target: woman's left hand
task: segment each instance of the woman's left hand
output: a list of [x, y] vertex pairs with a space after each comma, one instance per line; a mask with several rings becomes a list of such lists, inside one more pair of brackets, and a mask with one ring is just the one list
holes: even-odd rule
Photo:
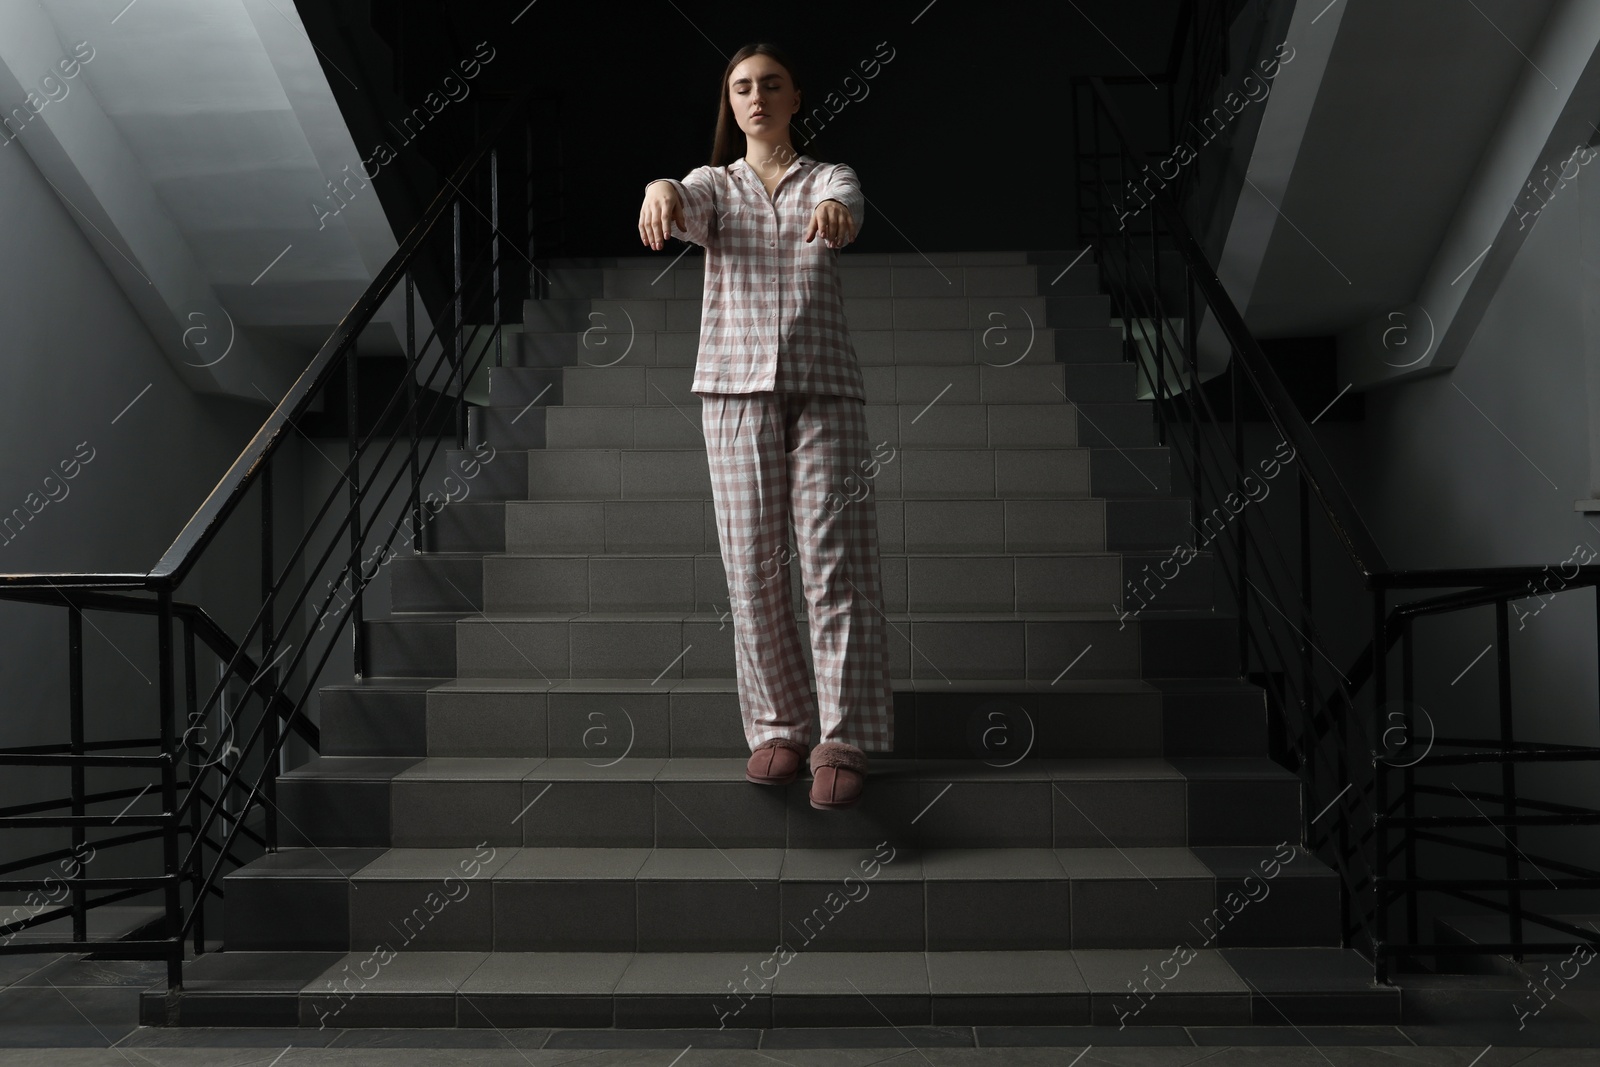
[[820, 232], [830, 247], [839, 248], [853, 240], [855, 228], [854, 220], [849, 211], [839, 200], [828, 199], [817, 205], [804, 236], [808, 244]]

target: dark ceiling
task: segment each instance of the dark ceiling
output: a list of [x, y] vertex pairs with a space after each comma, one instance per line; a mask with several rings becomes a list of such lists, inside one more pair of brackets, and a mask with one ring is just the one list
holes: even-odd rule
[[[299, 7], [361, 149], [387, 135], [402, 161], [378, 187], [392, 219], [401, 225], [414, 214], [506, 94], [534, 85], [543, 111], [538, 169], [563, 200], [562, 247], [567, 254], [624, 255], [646, 253], [637, 236], [638, 206], [646, 183], [708, 163], [721, 75], [730, 54], [749, 41], [773, 42], [800, 66], [798, 81], [811, 106], [830, 100], [835, 110], [805, 151], [824, 161], [847, 161], [857, 170], [869, 202], [858, 248], [862, 252], [1072, 247], [1073, 243], [1071, 76], [1083, 74], [1128, 75], [1165, 67], [1180, 0], [1079, 0], [975, 5], [936, 0], [759, 6], [702, 0], [429, 2], [425, 0], [299, 0]], [[412, 142], [400, 142], [394, 131], [401, 118], [442, 86], [484, 56], [474, 78], [445, 87], [458, 96]], [[1160, 94], [1140, 86], [1127, 95], [1132, 119]]]

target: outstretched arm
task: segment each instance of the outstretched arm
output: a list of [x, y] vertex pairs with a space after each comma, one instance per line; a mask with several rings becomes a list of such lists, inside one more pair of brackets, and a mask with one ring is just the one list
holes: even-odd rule
[[705, 246], [713, 230], [712, 224], [715, 216], [715, 192], [709, 166], [694, 168], [682, 181], [669, 178], [655, 180], [647, 185], [639, 223], [642, 242], [659, 251], [669, 236]]
[[855, 240], [864, 216], [864, 199], [856, 173], [848, 165], [836, 163], [814, 209], [812, 219], [804, 238], [809, 242], [818, 231], [836, 248]]

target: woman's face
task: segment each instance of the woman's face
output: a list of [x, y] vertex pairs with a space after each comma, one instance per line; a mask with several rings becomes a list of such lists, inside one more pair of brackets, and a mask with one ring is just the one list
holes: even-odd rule
[[800, 109], [800, 96], [784, 67], [769, 56], [758, 54], [749, 57], [736, 66], [730, 75], [729, 88], [730, 105], [740, 128], [748, 138], [769, 142], [786, 142], [789, 119]]

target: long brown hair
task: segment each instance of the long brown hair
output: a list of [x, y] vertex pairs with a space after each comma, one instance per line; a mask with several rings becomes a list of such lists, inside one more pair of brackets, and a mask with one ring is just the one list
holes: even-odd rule
[[[802, 87], [800, 78], [795, 66], [780, 49], [768, 43], [754, 42], [743, 46], [732, 56], [721, 78], [719, 93], [719, 107], [710, 166], [719, 167], [730, 163], [744, 154], [742, 142], [736, 143], [743, 135], [732, 112], [729, 83], [734, 69], [743, 61], [753, 55], [766, 55], [785, 69], [795, 90], [800, 91]], [[803, 132], [790, 126], [791, 142], [797, 154], [809, 154], [811, 141]], [[805, 148], [796, 146], [796, 140]]]

